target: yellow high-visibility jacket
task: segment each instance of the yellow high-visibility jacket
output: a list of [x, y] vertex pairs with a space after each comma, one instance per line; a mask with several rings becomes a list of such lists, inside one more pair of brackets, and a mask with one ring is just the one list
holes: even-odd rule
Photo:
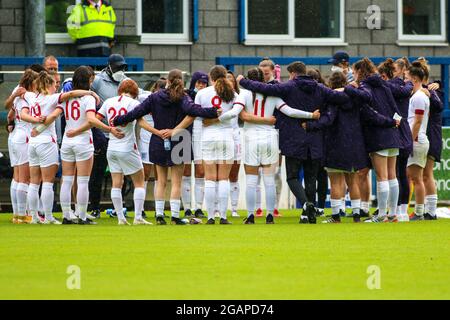
[[103, 3], [99, 12], [93, 5], [79, 4], [74, 7], [68, 19], [67, 24], [68, 32], [72, 39], [76, 41], [77, 40], [95, 37], [105, 37], [110, 39], [114, 39], [114, 35], [116, 20], [116, 16], [113, 7], [108, 4]]

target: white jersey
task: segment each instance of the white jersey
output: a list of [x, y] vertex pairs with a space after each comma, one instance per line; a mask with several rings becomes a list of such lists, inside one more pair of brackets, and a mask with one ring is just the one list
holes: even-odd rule
[[[44, 116], [49, 116], [56, 108], [61, 102], [60, 101], [61, 94], [46, 95], [38, 94], [35, 99], [33, 105], [30, 110], [30, 114], [35, 117]], [[30, 144], [37, 144], [55, 142], [56, 144], [56, 136], [55, 121], [42, 132], [38, 136], [30, 138]], [[41, 124], [32, 124], [33, 128], [35, 128]]]
[[[142, 129], [140, 131], [140, 140], [144, 143], [148, 144], [150, 141], [152, 135], [149, 131]], [[139, 93], [138, 99], [139, 103], [143, 103], [151, 94], [151, 92], [145, 91], [142, 92], [144, 93], [140, 94]], [[153, 127], [154, 127], [154, 122], [153, 118], [151, 114], [147, 114], [142, 118], [146, 121]]]
[[[262, 118], [270, 118], [273, 116], [275, 109], [280, 109], [286, 105], [282, 99], [274, 97], [268, 97], [267, 96], [265, 100], [263, 94], [257, 93], [255, 97], [255, 101], [253, 103], [253, 93], [248, 90], [242, 89], [237, 102], [242, 103], [245, 107], [246, 112]], [[274, 126], [266, 124], [257, 124], [248, 122], [244, 122], [244, 129], [260, 130], [265, 131], [263, 130], [274, 129]]]
[[413, 127], [416, 115], [423, 115], [423, 119], [418, 135], [417, 142], [422, 143], [427, 143], [428, 141], [427, 134], [426, 136], [429, 117], [430, 100], [425, 93], [419, 90], [412, 96], [409, 103], [408, 120], [411, 130]]
[[[88, 95], [82, 97], [76, 98], [66, 101], [66, 103], [61, 106], [57, 107], [64, 111], [63, 112], [66, 122], [65, 132], [76, 129], [80, 127], [87, 122], [87, 113], [92, 112], [96, 113], [96, 102], [95, 97]], [[75, 137], [68, 137], [65, 133], [63, 139], [63, 144], [80, 145], [85, 145], [92, 144], [92, 134], [91, 130], [88, 130]]]
[[[118, 116], [124, 115], [139, 105], [138, 101], [131, 98], [123, 95], [106, 100], [103, 105], [97, 113], [107, 119], [110, 126], [112, 126], [114, 118]], [[114, 151], [125, 152], [135, 149], [137, 149], [136, 141], [135, 128], [136, 120], [124, 126], [119, 128], [125, 136], [124, 138], [118, 139], [111, 134], [108, 146], [108, 150]]]
[[27, 143], [29, 139], [32, 127], [30, 123], [21, 120], [20, 115], [23, 109], [30, 109], [30, 107], [34, 105], [34, 101], [36, 97], [36, 94], [32, 92], [26, 92], [23, 97], [17, 97], [14, 101], [15, 121], [15, 127], [10, 140], [14, 143]]
[[[233, 108], [235, 100], [236, 100], [238, 96], [235, 92], [235, 97], [232, 101], [228, 102], [223, 101], [218, 95], [214, 87], [212, 86], [201, 90], [197, 94], [195, 100], [195, 104], [197, 104], [204, 108], [210, 108], [212, 107], [221, 108], [223, 113], [225, 113], [229, 111]], [[217, 123], [213, 125], [206, 127], [202, 127], [202, 131], [204, 136], [206, 135], [209, 136], [221, 131], [225, 129], [233, 129], [233, 123], [231, 119], [230, 121], [226, 121]]]

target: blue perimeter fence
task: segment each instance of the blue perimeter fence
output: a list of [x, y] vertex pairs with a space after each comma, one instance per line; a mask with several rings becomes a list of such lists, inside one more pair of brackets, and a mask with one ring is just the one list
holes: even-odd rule
[[[441, 65], [441, 79], [444, 92], [444, 103], [443, 124], [449, 126], [450, 124], [450, 111], [449, 107], [450, 87], [450, 57], [425, 57], [430, 65]], [[225, 66], [229, 70], [234, 71], [235, 66], [249, 66], [258, 65], [263, 58], [264, 57], [216, 57], [216, 64]], [[307, 65], [312, 65], [316, 66], [325, 65], [329, 65], [328, 61], [331, 57], [270, 57], [276, 64], [283, 65], [287, 65], [296, 61], [301, 61]], [[369, 57], [376, 65], [384, 61], [388, 58], [398, 59], [402, 57]], [[365, 57], [350, 57], [350, 63], [353, 63]], [[410, 62], [415, 60], [419, 57], [409, 57]]]

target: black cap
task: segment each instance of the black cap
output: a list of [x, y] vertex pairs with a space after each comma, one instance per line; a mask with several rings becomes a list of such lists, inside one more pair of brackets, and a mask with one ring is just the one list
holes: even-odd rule
[[127, 64], [123, 56], [119, 54], [113, 54], [109, 56], [108, 63], [109, 65], [118, 67], [125, 66], [123, 65], [127, 66]]
[[343, 51], [339, 51], [334, 54], [332, 59], [328, 60], [328, 64], [329, 63], [336, 65], [339, 64], [343, 62], [349, 62], [350, 58], [347, 52]]

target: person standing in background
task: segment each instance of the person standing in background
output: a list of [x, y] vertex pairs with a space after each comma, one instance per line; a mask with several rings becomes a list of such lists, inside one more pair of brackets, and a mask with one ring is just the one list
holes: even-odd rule
[[75, 42], [77, 46], [77, 55], [80, 57], [107, 57], [111, 55], [111, 49], [114, 45], [114, 36], [116, 21], [116, 16], [114, 10], [109, 1], [101, 0], [83, 0], [81, 4], [74, 6], [67, 21], [67, 25], [68, 33]]

